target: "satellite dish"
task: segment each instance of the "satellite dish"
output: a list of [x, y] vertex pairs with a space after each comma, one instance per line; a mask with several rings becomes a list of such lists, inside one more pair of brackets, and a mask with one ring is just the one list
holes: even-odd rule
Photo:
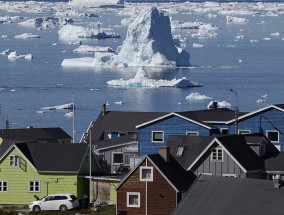
[[0, 136], [0, 145], [2, 145], [3, 141], [3, 140]]

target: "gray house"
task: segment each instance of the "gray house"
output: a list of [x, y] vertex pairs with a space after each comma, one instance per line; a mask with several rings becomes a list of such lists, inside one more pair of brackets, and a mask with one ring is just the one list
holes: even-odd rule
[[[169, 137], [168, 144], [170, 147], [170, 152], [175, 159], [184, 167], [184, 169], [193, 171], [196, 175], [201, 174], [230, 177], [253, 178], [263, 178], [264, 168], [265, 170], [262, 157], [257, 154], [254, 150], [257, 147], [252, 148], [248, 143], [245, 135], [221, 135], [208, 137], [196, 136], [187, 136], [173, 135]], [[262, 142], [258, 147], [259, 150], [263, 149], [268, 143]]]
[[[238, 215], [242, 214], [251, 215], [276, 215], [283, 214], [284, 208], [283, 200], [284, 196], [284, 187], [275, 186], [273, 181], [255, 179], [239, 178], [228, 178], [224, 177], [200, 175], [190, 188], [180, 203], [173, 212], [172, 215], [190, 214], [199, 215]], [[275, 181], [277, 184], [279, 181]]]

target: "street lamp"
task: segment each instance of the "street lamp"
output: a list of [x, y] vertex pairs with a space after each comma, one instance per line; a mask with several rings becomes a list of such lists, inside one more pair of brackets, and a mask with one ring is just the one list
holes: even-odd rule
[[18, 109], [12, 109], [8, 110], [6, 118], [6, 129], [9, 129], [10, 125], [9, 127], [9, 114], [11, 111], [22, 110], [21, 108], [16, 108]]
[[92, 193], [93, 193], [92, 190], [93, 186], [92, 185], [92, 164], [91, 166], [92, 160], [92, 152], [91, 137], [91, 129], [92, 125], [89, 130], [89, 133], [85, 133], [85, 141], [83, 142], [88, 143], [86, 140], [87, 135], [89, 134], [89, 204], [91, 205], [93, 200]]
[[237, 92], [232, 89], [229, 90], [234, 93], [235, 93], [236, 97], [236, 101], [235, 114], [235, 134], [239, 133], [238, 132], [238, 117], [239, 113], [238, 104], [238, 96]]

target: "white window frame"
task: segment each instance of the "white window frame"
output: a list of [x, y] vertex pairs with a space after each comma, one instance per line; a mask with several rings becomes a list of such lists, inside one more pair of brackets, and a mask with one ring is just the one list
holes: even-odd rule
[[[275, 130], [267, 130], [266, 133], [266, 137], [273, 143], [279, 143], [280, 136], [279, 135], [279, 131]], [[278, 141], [274, 141], [269, 139], [268, 134], [269, 132], [273, 132], [277, 133]]]
[[[211, 162], [223, 162], [224, 160], [224, 150], [222, 148], [218, 147], [219, 148], [211, 148]], [[222, 159], [219, 159], [218, 153], [219, 155], [218, 151], [220, 151], [221, 149], [222, 155]], [[216, 159], [212, 158], [215, 156], [212, 154], [216, 153]], [[216, 151], [216, 152], [213, 151], [217, 150]]]
[[177, 146], [176, 152], [175, 155], [177, 157], [182, 157], [184, 152], [185, 148], [184, 146]]
[[236, 177], [236, 174], [222, 174], [223, 177]]
[[[152, 142], [159, 143], [163, 143], [164, 141], [164, 131], [152, 131], [152, 139], [151, 137]], [[154, 140], [154, 134], [157, 133], [162, 133], [162, 140]]]
[[[249, 130], [239, 129], [238, 132], [238, 134], [251, 134], [251, 130]], [[245, 133], [242, 133], [243, 132]]]
[[[140, 192], [127, 192], [127, 207], [136, 208], [140, 208]], [[138, 196], [138, 200], [137, 204], [129, 204], [129, 197], [132, 195], [137, 195]]]
[[[8, 192], [8, 181], [0, 181], [0, 192]], [[6, 185], [3, 184], [6, 183]]]
[[223, 133], [224, 135], [223, 131], [226, 130], [228, 135], [229, 131], [229, 129], [227, 128], [221, 128], [220, 130], [222, 135]]
[[[131, 160], [132, 157], [133, 159], [133, 154], [124, 154], [123, 157], [123, 165], [126, 166], [130, 166]], [[130, 163], [127, 163], [127, 159], [129, 162]]]
[[[112, 164], [115, 165], [123, 165], [124, 163], [124, 159], [123, 152], [112, 152]], [[114, 156], [115, 154], [119, 154], [122, 155], [122, 162], [120, 163], [115, 163], [114, 160]]]
[[16, 155], [11, 155], [9, 158], [9, 165], [11, 166], [15, 166], [15, 167], [20, 165], [20, 157]]
[[199, 136], [199, 132], [197, 131], [188, 131], [187, 130], [186, 135], [191, 136]]
[[[41, 183], [40, 185], [40, 180], [28, 180], [28, 191], [31, 193], [39, 193], [40, 191], [40, 187]], [[38, 188], [38, 189], [36, 192], [35, 189], [37, 186]], [[36, 182], [38, 182], [38, 186], [35, 185]], [[31, 184], [31, 183], [33, 183], [32, 187]], [[30, 189], [33, 188], [33, 190]]]
[[[140, 181], [153, 181], [153, 167], [140, 166]], [[150, 178], [143, 178], [143, 173], [142, 175], [143, 170], [151, 170], [151, 173]]]

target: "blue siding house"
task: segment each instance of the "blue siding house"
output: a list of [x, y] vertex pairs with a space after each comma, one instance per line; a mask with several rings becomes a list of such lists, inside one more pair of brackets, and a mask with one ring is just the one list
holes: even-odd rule
[[243, 115], [239, 117], [235, 125], [235, 120], [231, 120], [226, 123], [228, 126], [228, 133], [234, 133], [236, 125], [237, 127], [238, 134], [242, 134], [257, 133], [257, 132], [262, 133], [281, 151], [284, 151], [284, 104], [276, 104], [274, 105], [270, 105], [266, 107], [260, 109]]
[[169, 135], [180, 135], [203, 136], [209, 136], [219, 133], [219, 129], [209, 124], [198, 121], [192, 120], [191, 118], [187, 118], [177, 113], [170, 113], [155, 119], [136, 126], [138, 133], [138, 151], [140, 156], [148, 154], [157, 154], [159, 151], [159, 147], [166, 145]]

